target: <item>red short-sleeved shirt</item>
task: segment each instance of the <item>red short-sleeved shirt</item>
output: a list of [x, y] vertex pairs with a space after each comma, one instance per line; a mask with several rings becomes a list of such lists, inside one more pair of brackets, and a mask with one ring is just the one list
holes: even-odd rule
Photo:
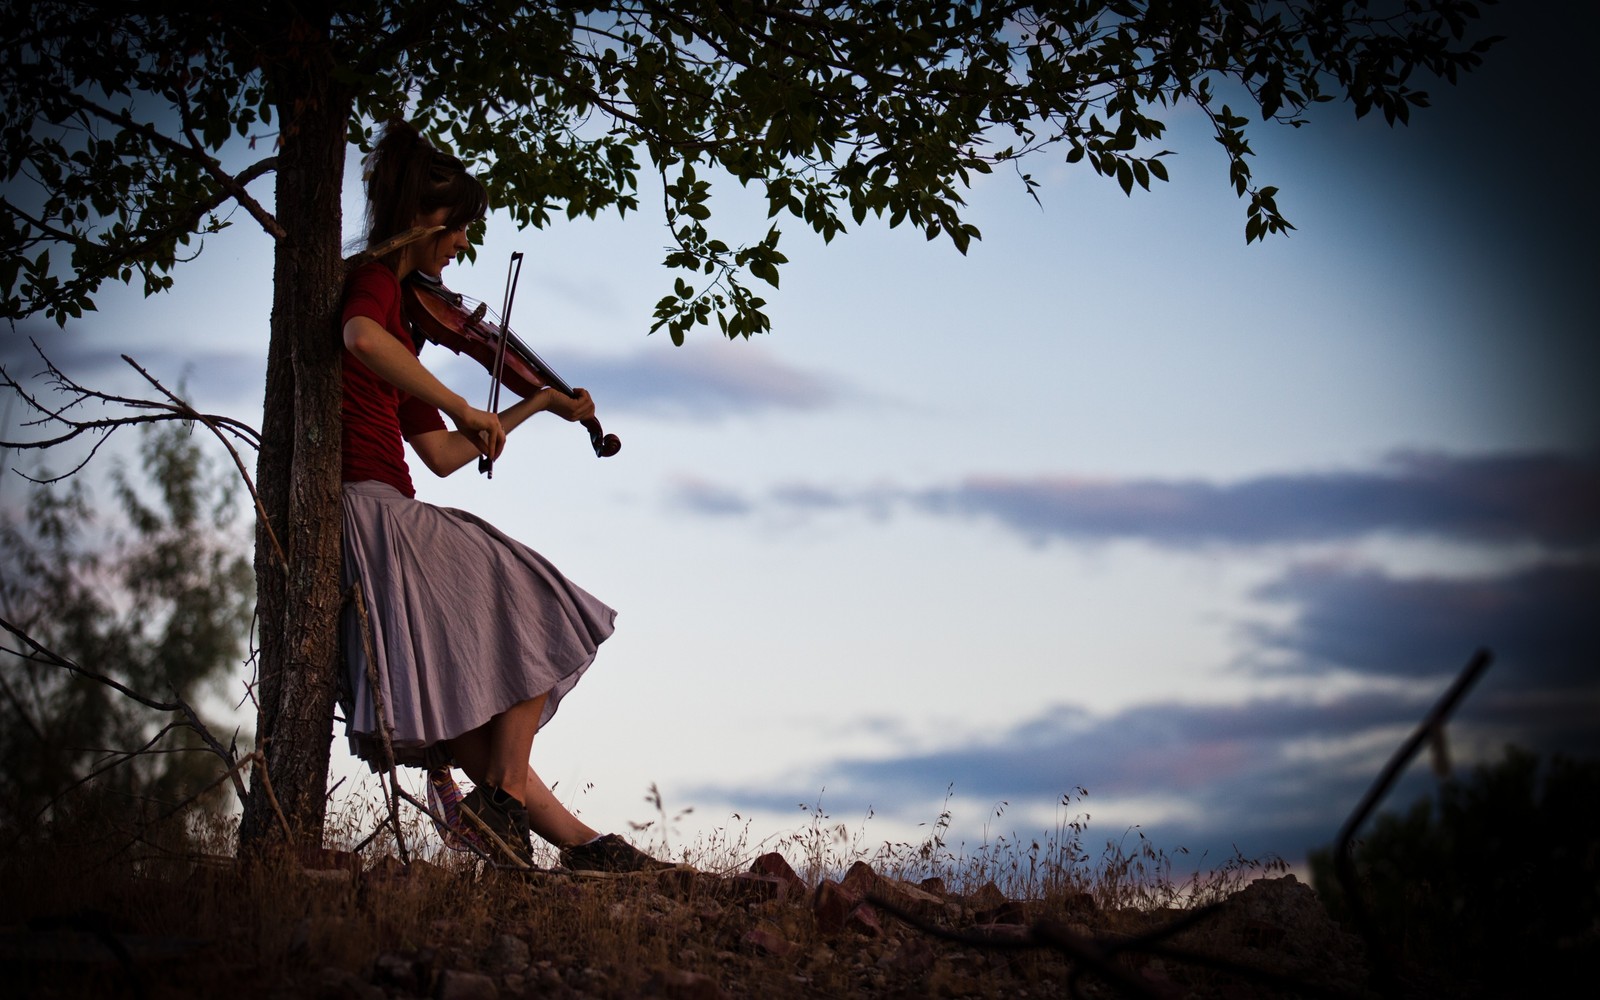
[[[404, 454], [403, 439], [424, 432], [445, 429], [445, 423], [437, 409], [405, 393], [375, 374], [347, 349], [343, 352], [342, 451], [342, 481], [376, 480], [393, 486], [408, 497], [416, 496]], [[389, 267], [375, 261], [358, 269], [347, 278], [341, 326], [358, 315], [374, 320], [415, 355], [421, 347], [413, 341], [402, 312], [400, 283]]]

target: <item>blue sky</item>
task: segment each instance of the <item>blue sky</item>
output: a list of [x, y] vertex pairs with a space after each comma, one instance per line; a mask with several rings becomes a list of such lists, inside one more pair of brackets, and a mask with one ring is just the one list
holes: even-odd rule
[[[1224, 161], [1192, 112], [1170, 112], [1173, 182], [1130, 198], [1091, 172], [1035, 160], [1042, 208], [1004, 173], [985, 178], [969, 199], [983, 238], [964, 259], [945, 243], [869, 225], [827, 246], [797, 225], [785, 226], [782, 288], [768, 294], [775, 332], [753, 343], [646, 336], [651, 308], [672, 277], [659, 266], [666, 234], [652, 214], [522, 232], [494, 217], [477, 265], [446, 271], [453, 288], [498, 303], [509, 251], [528, 253], [512, 326], [571, 382], [590, 387], [623, 453], [596, 462], [581, 431], [552, 423], [519, 430], [491, 482], [470, 474], [420, 484], [423, 498], [474, 510], [533, 545], [620, 612], [618, 634], [535, 747], [534, 764], [597, 827], [656, 818], [643, 796], [653, 782], [678, 820], [673, 843], [749, 821], [756, 840], [800, 828], [816, 803], [873, 841], [917, 839], [949, 804], [952, 843], [1054, 830], [1062, 794], [1086, 787], [1091, 843], [1137, 826], [1159, 846], [1215, 857], [1274, 852], [1295, 863], [1330, 838], [1391, 753], [1479, 645], [1498, 657], [1450, 730], [1461, 763], [1492, 755], [1503, 742], [1592, 754], [1600, 710], [1600, 416], [1594, 403], [1594, 194], [1579, 153], [1594, 116], [1575, 107], [1578, 31], [1551, 31], [1523, 11], [1499, 12], [1512, 36], [1484, 69], [1398, 130], [1327, 107], [1304, 129], [1254, 139], [1257, 181], [1276, 185], [1295, 234], [1247, 247]], [[23, 327], [79, 380], [118, 379], [124, 350], [173, 384], [183, 373], [201, 405], [258, 420], [270, 292], [267, 242], [241, 218], [156, 301], [118, 292], [63, 336], [42, 324]], [[760, 238], [765, 214], [731, 188], [712, 203], [732, 238]], [[482, 375], [438, 353], [423, 356], [462, 391], [478, 392]], [[356, 234], [361, 204], [350, 187], [345, 231]], [[1419, 769], [1401, 799], [1427, 788]]]

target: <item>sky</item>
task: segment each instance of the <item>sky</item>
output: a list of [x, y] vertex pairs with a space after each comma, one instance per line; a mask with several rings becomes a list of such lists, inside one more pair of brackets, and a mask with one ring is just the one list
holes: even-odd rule
[[[476, 264], [446, 270], [452, 288], [498, 304], [510, 251], [527, 253], [511, 326], [571, 383], [588, 387], [622, 453], [596, 461], [580, 429], [541, 419], [517, 431], [490, 481], [468, 470], [439, 482], [413, 463], [423, 500], [473, 510], [536, 548], [619, 612], [617, 633], [534, 747], [534, 767], [592, 825], [682, 847], [734, 830], [770, 845], [825, 814], [864, 846], [921, 841], [948, 811], [948, 847], [972, 855], [1000, 837], [1025, 844], [1087, 815], [1089, 847], [1141, 835], [1185, 864], [1277, 856], [1296, 866], [1331, 839], [1387, 761], [1480, 646], [1496, 658], [1448, 728], [1457, 766], [1496, 757], [1504, 744], [1586, 755], [1600, 750], [1600, 415], [1595, 402], [1595, 196], [1583, 156], [1595, 116], [1577, 103], [1578, 31], [1516, 8], [1495, 15], [1509, 37], [1484, 66], [1399, 130], [1331, 105], [1300, 130], [1258, 130], [1254, 171], [1298, 229], [1250, 246], [1222, 155], [1191, 108], [1168, 113], [1171, 182], [1131, 197], [1086, 169], [1033, 160], [1041, 206], [1004, 172], [980, 179], [967, 200], [983, 238], [968, 253], [871, 222], [826, 246], [796, 222], [784, 223], [782, 288], [766, 291], [774, 332], [751, 342], [647, 335], [652, 307], [676, 276], [659, 265], [667, 232], [651, 212], [523, 232], [494, 215]], [[259, 422], [270, 298], [270, 247], [241, 214], [157, 300], [117, 288], [64, 333], [41, 321], [4, 334], [8, 369], [32, 337], [78, 381], [133, 387], [117, 355], [125, 351], [208, 409]], [[714, 219], [737, 239], [765, 234], [764, 210], [727, 187], [714, 193]], [[423, 359], [471, 398], [486, 391], [481, 373], [436, 351]], [[336, 739], [334, 769], [358, 795], [373, 788]], [[1432, 785], [1420, 762], [1387, 805], [1400, 808]], [[361, 203], [353, 168], [346, 191], [346, 235], [357, 236]]]

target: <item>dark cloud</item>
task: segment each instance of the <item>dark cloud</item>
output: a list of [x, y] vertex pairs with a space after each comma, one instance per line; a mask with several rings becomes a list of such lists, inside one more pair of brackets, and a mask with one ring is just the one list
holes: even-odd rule
[[[1054, 707], [992, 739], [896, 757], [840, 760], [819, 764], [812, 788], [795, 782], [758, 789], [701, 787], [690, 794], [713, 796], [745, 808], [788, 809], [815, 798], [821, 786], [833, 816], [874, 813], [914, 821], [932, 818], [920, 814], [948, 788], [968, 801], [1045, 805], [1087, 788], [1089, 798], [1078, 804], [1092, 817], [1097, 808], [1132, 799], [1170, 801], [1186, 819], [1142, 824], [1160, 847], [1221, 859], [1239, 850], [1300, 860], [1308, 848], [1328, 842], [1378, 773], [1368, 751], [1347, 737], [1419, 720], [1428, 706], [1389, 698], [1360, 696], [1327, 704], [1264, 700], [1234, 706], [1148, 705], [1097, 718], [1070, 706]], [[957, 836], [973, 837], [986, 818], [956, 815], [951, 824]], [[1295, 749], [1319, 741], [1330, 748], [1319, 753]], [[1101, 831], [1101, 836], [1122, 834], [1121, 828]], [[1040, 831], [1022, 830], [1020, 836], [1037, 836]]]
[[1527, 454], [1466, 458], [1404, 453], [1388, 460], [1385, 471], [1265, 476], [1227, 485], [1198, 481], [1154, 480], [1094, 480], [1065, 477], [1025, 479], [973, 478], [956, 487], [926, 490], [913, 497], [919, 508], [933, 513], [991, 518], [1035, 542], [1055, 538], [1140, 538], [1161, 544], [1309, 542], [1350, 538], [1382, 531], [1480, 541], [1534, 541], [1552, 545], [1588, 544], [1600, 540], [1600, 459], [1552, 454]]
[[1227, 485], [1197, 480], [973, 477], [958, 485], [913, 491], [889, 488], [850, 491], [808, 484], [787, 484], [742, 505], [746, 514], [775, 509], [793, 513], [855, 509], [877, 516], [895, 506], [907, 506], [936, 516], [992, 519], [1033, 543], [1056, 539], [1141, 539], [1164, 545], [1305, 543], [1344, 540], [1382, 532], [1489, 543], [1533, 542], [1555, 547], [1588, 546], [1600, 541], [1600, 456], [1533, 453], [1464, 457], [1406, 452], [1390, 457], [1379, 471], [1262, 476]]
[[[1311, 848], [1328, 845], [1406, 736], [1422, 720], [1447, 685], [1442, 679], [1436, 692], [1411, 696], [1365, 693], [1327, 700], [1259, 699], [1237, 705], [1150, 704], [1099, 717], [1072, 706], [1052, 707], [988, 740], [969, 741], [926, 752], [819, 762], [813, 774], [755, 788], [703, 787], [689, 792], [746, 808], [790, 809], [815, 799], [821, 787], [832, 816], [879, 814], [913, 822], [931, 820], [928, 810], [949, 788], [966, 801], [1042, 806], [1087, 788], [1088, 798], [1076, 805], [1091, 816], [1116, 802], [1172, 803], [1172, 818], [1133, 819], [1156, 846], [1171, 852], [1184, 847], [1194, 868], [1225, 860], [1236, 850], [1251, 858], [1274, 854], [1295, 863]], [[1600, 747], [1564, 745], [1552, 740], [1539, 705], [1488, 704], [1474, 693], [1448, 729], [1453, 745], [1517, 743], [1535, 750], [1592, 753]], [[1384, 804], [1389, 808], [1404, 806], [1431, 788], [1425, 761], [1411, 768]], [[988, 816], [952, 816], [952, 836], [976, 840], [984, 828], [995, 833]], [[1099, 832], [1085, 841], [1090, 848], [1123, 835], [1123, 829], [1090, 826]], [[1038, 837], [1044, 831], [1017, 829], [1020, 837]]]
[[[1072, 706], [1051, 707], [991, 737], [920, 752], [819, 762], [808, 786], [795, 779], [758, 789], [709, 787], [697, 791], [745, 807], [790, 808], [826, 787], [834, 815], [873, 812], [915, 822], [948, 786], [970, 801], [1042, 805], [1084, 786], [1095, 803], [1171, 804], [1171, 817], [1141, 824], [1153, 843], [1169, 851], [1182, 846], [1195, 869], [1241, 853], [1252, 858], [1271, 853], [1298, 862], [1310, 848], [1327, 845], [1402, 741], [1424, 718], [1480, 645], [1493, 650], [1494, 662], [1447, 723], [1449, 743], [1470, 758], [1511, 743], [1541, 753], [1600, 756], [1600, 565], [1554, 562], [1491, 577], [1401, 579], [1370, 570], [1318, 565], [1293, 567], [1254, 596], [1298, 606], [1292, 625], [1250, 633], [1283, 671], [1298, 670], [1314, 682], [1333, 668], [1365, 675], [1378, 683], [1339, 697], [1260, 698], [1239, 704], [1146, 703], [1103, 717]], [[1431, 789], [1425, 766], [1417, 763], [1390, 796], [1387, 807], [1403, 806]], [[975, 839], [988, 824], [986, 817], [954, 817], [954, 835]]]
[[1542, 565], [1509, 574], [1465, 579], [1431, 577], [1394, 578], [1377, 571], [1334, 566], [1300, 566], [1256, 592], [1256, 597], [1298, 605], [1296, 620], [1286, 627], [1254, 630], [1264, 647], [1288, 653], [1297, 666], [1332, 666], [1384, 677], [1428, 677], [1456, 671], [1475, 647], [1488, 647], [1496, 653], [1502, 675], [1510, 672], [1527, 691], [1595, 691], [1600, 676], [1600, 565], [1576, 563]]

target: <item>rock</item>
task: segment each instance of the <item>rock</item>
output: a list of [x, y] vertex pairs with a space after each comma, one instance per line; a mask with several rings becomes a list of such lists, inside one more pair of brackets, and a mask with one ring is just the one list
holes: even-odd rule
[[531, 964], [531, 954], [528, 945], [522, 939], [510, 934], [500, 934], [485, 952], [482, 958], [482, 964], [485, 971], [492, 976], [504, 976], [523, 973]]
[[992, 910], [1007, 902], [1007, 898], [993, 882], [987, 882], [967, 898], [968, 905], [977, 910]]
[[987, 924], [1007, 924], [1024, 925], [1033, 923], [1033, 907], [1024, 901], [1014, 900], [1006, 900], [998, 906], [975, 915], [975, 922]]
[[854, 908], [847, 916], [844, 923], [845, 929], [874, 938], [883, 936], [884, 932], [876, 911], [869, 903], [862, 903]]
[[767, 923], [745, 932], [740, 941], [747, 947], [775, 957], [785, 957], [794, 950], [795, 945], [785, 939], [778, 930]]
[[928, 979], [926, 987], [930, 995], [943, 998], [981, 995], [986, 992], [985, 984], [969, 973], [949, 968], [942, 964], [935, 967]]
[[1064, 909], [1071, 913], [1086, 914], [1092, 914], [1099, 911], [1099, 903], [1090, 892], [1079, 892], [1068, 895], [1064, 901]]
[[837, 933], [844, 929], [849, 915], [862, 901], [861, 896], [839, 884], [825, 879], [819, 885], [813, 899], [813, 914], [819, 928], [825, 933]]
[[378, 955], [374, 963], [373, 978], [379, 982], [391, 985], [407, 993], [420, 994], [426, 991], [427, 982], [431, 977], [431, 970], [426, 963], [410, 956], [389, 952]]
[[892, 951], [885, 951], [877, 960], [878, 967], [901, 976], [919, 976], [932, 968], [937, 956], [933, 947], [925, 937], [919, 935], [907, 938], [899, 947]]
[[385, 993], [380, 987], [365, 981], [355, 974], [345, 969], [331, 967], [320, 970], [316, 986], [316, 997], [320, 1000], [385, 1000]]
[[1276, 878], [1259, 878], [1229, 897], [1219, 913], [1195, 927], [1197, 937], [1214, 936], [1231, 945], [1246, 949], [1255, 961], [1291, 974], [1306, 976], [1328, 987], [1365, 981], [1365, 958], [1359, 941], [1334, 922], [1311, 888], [1291, 874]]
[[946, 906], [943, 899], [917, 886], [901, 880], [887, 878], [875, 872], [864, 862], [857, 861], [847, 872], [841, 884], [843, 888], [870, 902], [881, 901], [902, 912], [923, 920], [934, 920], [943, 915]]
[[970, 931], [973, 935], [992, 942], [1006, 944], [1026, 941], [1032, 939], [1032, 929], [1028, 926], [1015, 923], [1000, 923], [980, 923], [972, 925]]
[[[762, 902], [774, 900], [781, 901], [790, 894], [790, 884], [778, 876], [747, 872], [737, 874], [724, 881], [733, 898], [740, 900]], [[803, 888], [803, 884], [795, 880], [795, 884]]]
[[794, 871], [785, 858], [779, 852], [770, 852], [755, 859], [750, 869], [750, 873], [776, 877], [788, 884], [791, 892], [797, 894], [805, 889], [805, 883]]
[[451, 969], [441, 973], [434, 994], [435, 1000], [498, 1000], [498, 991], [494, 979], [487, 975]]
[[858, 861], [849, 868], [840, 885], [860, 898], [864, 898], [885, 881], [866, 862]]
[[657, 891], [669, 898], [677, 900], [686, 900], [691, 896], [698, 882], [699, 873], [692, 868], [680, 867], [660, 871], [656, 877]]
[[676, 1000], [725, 1000], [726, 994], [711, 976], [675, 968], [667, 968], [655, 971], [646, 984], [646, 993], [664, 996]]

